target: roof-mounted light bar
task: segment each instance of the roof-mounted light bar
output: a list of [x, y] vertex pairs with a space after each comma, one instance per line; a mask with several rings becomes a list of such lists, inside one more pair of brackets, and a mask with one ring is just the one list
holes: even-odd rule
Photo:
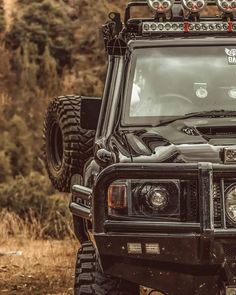
[[154, 12], [161, 13], [165, 13], [169, 11], [173, 5], [175, 0], [147, 0], [149, 6]]
[[209, 22], [203, 21], [205, 22], [144, 22], [142, 26], [143, 34], [148, 34], [152, 33], [156, 34], [169, 33], [203, 33], [203, 32], [207, 33], [232, 32], [236, 32], [236, 22]]

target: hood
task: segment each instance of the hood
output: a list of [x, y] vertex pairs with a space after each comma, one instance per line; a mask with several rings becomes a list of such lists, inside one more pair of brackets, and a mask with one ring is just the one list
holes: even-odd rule
[[165, 126], [155, 127], [149, 127], [141, 129], [129, 129], [118, 132], [111, 137], [109, 143], [109, 149], [113, 151], [116, 156], [116, 162], [126, 162], [155, 163], [166, 162], [183, 163], [206, 162], [219, 163], [223, 163], [222, 152], [225, 147], [236, 145], [236, 118], [195, 118], [191, 119], [179, 120]]

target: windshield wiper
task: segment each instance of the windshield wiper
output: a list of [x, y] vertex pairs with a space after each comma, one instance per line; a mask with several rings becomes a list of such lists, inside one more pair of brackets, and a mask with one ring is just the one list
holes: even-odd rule
[[232, 116], [236, 116], [236, 111], [220, 110], [212, 110], [210, 111], [204, 111], [198, 112], [188, 113], [183, 116], [178, 117], [174, 119], [166, 120], [162, 121], [157, 125], [155, 126], [157, 127], [161, 126], [166, 125], [179, 120], [191, 118], [198, 117], [210, 117], [212, 118]]

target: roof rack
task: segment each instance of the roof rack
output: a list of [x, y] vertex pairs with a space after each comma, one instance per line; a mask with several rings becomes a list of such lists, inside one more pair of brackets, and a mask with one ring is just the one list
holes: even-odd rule
[[[109, 13], [109, 20], [103, 27], [103, 35], [106, 49], [109, 55], [124, 55], [126, 51], [128, 41], [132, 39], [145, 38], [152, 36], [162, 37], [177, 36], [206, 35], [227, 35], [236, 36], [236, 20], [233, 12], [229, 11], [220, 11], [219, 6], [215, 1], [224, 1], [222, 0], [208, 0], [206, 6], [217, 7], [220, 16], [203, 16], [198, 12], [185, 11], [182, 2], [187, 0], [168, 0], [172, 2], [172, 6], [168, 13], [164, 13], [154, 12], [153, 16], [149, 18], [132, 18], [131, 11], [133, 7], [149, 7], [148, 0], [137, 0], [129, 3], [127, 6], [125, 11], [124, 24], [122, 23], [120, 14], [115, 12]], [[165, 0], [156, 0], [160, 2]]]

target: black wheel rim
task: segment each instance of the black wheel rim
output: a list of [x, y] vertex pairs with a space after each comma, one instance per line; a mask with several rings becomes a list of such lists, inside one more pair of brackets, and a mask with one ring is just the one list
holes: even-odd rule
[[57, 171], [58, 171], [61, 169], [63, 161], [63, 135], [60, 127], [58, 123], [55, 122], [52, 126], [50, 134], [50, 149], [49, 147], [51, 159], [53, 168]]

